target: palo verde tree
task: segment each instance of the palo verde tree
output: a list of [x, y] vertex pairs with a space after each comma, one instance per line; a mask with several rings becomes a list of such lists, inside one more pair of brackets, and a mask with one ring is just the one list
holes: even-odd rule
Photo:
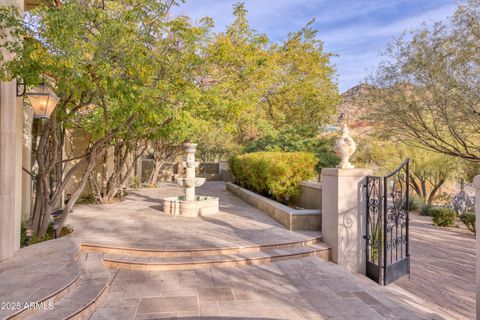
[[441, 187], [448, 181], [458, 177], [461, 161], [457, 158], [432, 151], [410, 146], [400, 142], [396, 143], [382, 141], [373, 143], [370, 139], [365, 147], [361, 147], [358, 153], [355, 157], [355, 162], [360, 162], [364, 165], [380, 168], [381, 174], [385, 174], [396, 169], [401, 162], [408, 158], [411, 160], [410, 167], [409, 183], [412, 190], [423, 203], [425, 205], [431, 206]]
[[[168, 18], [168, 12], [175, 1], [147, 0], [109, 1], [66, 1], [50, 5], [42, 5], [32, 12], [24, 19], [12, 8], [2, 8], [0, 17], [2, 25], [8, 27], [14, 40], [6, 44], [5, 48], [15, 54], [16, 58], [9, 62], [2, 61], [2, 79], [23, 78], [29, 83], [39, 82], [44, 76], [60, 98], [60, 102], [51, 117], [40, 130], [36, 151], [38, 167], [35, 204], [31, 221], [31, 229], [39, 236], [45, 235], [50, 220], [50, 213], [56, 206], [62, 193], [73, 176], [77, 175], [78, 185], [65, 207], [59, 222], [61, 226], [84, 188], [92, 173], [109, 148], [117, 148], [119, 157], [123, 157], [128, 144], [141, 142], [174, 120], [182, 111], [194, 108], [198, 90], [191, 71], [197, 62], [197, 48], [210, 23], [194, 26], [184, 17]], [[65, 137], [80, 133], [84, 136], [86, 147], [79, 153], [73, 153], [65, 159], [60, 156], [65, 143]], [[54, 185], [50, 180], [55, 170], [63, 171]], [[122, 179], [113, 178], [111, 196]]]
[[403, 37], [394, 42], [387, 48], [385, 60], [379, 67], [371, 82], [375, 88], [373, 108], [377, 120], [383, 125], [383, 135], [444, 154], [462, 158], [474, 162], [480, 162], [480, 52], [479, 48], [480, 38], [480, 0], [468, 0], [458, 8], [448, 23], [438, 22], [430, 28], [424, 27], [415, 31], [408, 37]]

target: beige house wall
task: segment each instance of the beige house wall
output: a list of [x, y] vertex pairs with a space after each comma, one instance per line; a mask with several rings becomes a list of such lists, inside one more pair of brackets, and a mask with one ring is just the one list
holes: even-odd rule
[[[19, 249], [20, 241], [21, 208], [22, 204], [22, 175], [21, 171], [22, 163], [22, 159], [23, 107], [22, 100], [16, 97], [16, 81], [0, 82], [0, 261], [4, 260], [13, 256], [14, 252]], [[0, 2], [0, 6], [15, 6], [23, 10], [23, 1], [17, 0], [4, 0]], [[8, 59], [11, 58], [6, 52], [0, 51], [4, 58]]]
[[[33, 114], [33, 109], [29, 106], [25, 105], [23, 115], [23, 125], [22, 144], [23, 148], [22, 163], [22, 167], [31, 172], [32, 164], [32, 136]], [[22, 180], [22, 189], [21, 208], [22, 222], [30, 218], [32, 203], [32, 179], [30, 175], [21, 168]]]
[[[81, 130], [73, 130], [67, 133], [68, 137], [65, 140], [64, 154], [65, 158], [74, 158], [83, 155], [88, 146], [89, 140], [85, 132]], [[97, 158], [97, 165], [93, 175], [96, 179], [98, 185], [105, 189], [109, 178], [114, 170], [114, 148], [111, 147], [107, 149], [105, 156], [106, 162], [103, 157]], [[85, 165], [78, 169], [68, 184], [65, 190], [65, 195], [72, 194], [77, 189], [85, 169], [86, 165]], [[141, 160], [140, 158], [130, 174], [129, 181], [136, 175], [142, 175]], [[85, 195], [95, 192], [94, 187], [88, 182], [82, 194]], [[133, 154], [128, 156], [126, 161], [131, 165], [134, 159]], [[73, 160], [70, 165], [66, 167], [65, 173], [77, 162]], [[126, 168], [123, 168], [123, 174], [126, 174]]]

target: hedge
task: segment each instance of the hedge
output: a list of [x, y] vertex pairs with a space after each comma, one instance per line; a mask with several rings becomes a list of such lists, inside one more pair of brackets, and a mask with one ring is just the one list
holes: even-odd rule
[[433, 221], [434, 225], [444, 227], [453, 225], [455, 221], [456, 216], [456, 212], [453, 209], [449, 208], [433, 207], [429, 209], [429, 210], [433, 218]]
[[317, 161], [313, 154], [302, 152], [256, 152], [235, 156], [229, 159], [229, 166], [231, 174], [235, 183], [249, 190], [265, 196], [284, 204], [296, 204], [301, 191], [300, 182], [315, 177], [315, 165]]

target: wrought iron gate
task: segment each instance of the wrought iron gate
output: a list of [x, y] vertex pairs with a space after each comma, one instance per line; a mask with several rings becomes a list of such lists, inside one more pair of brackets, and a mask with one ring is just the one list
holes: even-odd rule
[[387, 285], [405, 275], [410, 274], [409, 237], [409, 159], [406, 159], [396, 170], [384, 177], [372, 176], [366, 176], [366, 201], [367, 205], [366, 212], [366, 275], [380, 284]]

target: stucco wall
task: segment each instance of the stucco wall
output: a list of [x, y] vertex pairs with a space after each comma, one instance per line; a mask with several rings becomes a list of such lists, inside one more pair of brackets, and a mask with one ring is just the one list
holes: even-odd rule
[[310, 209], [322, 209], [322, 184], [317, 182], [303, 181], [301, 184], [301, 195], [299, 205], [301, 208]]
[[[16, 81], [0, 82], [0, 261], [4, 260], [12, 256], [17, 249], [18, 251], [20, 244], [20, 235], [22, 192], [22, 144], [23, 108], [22, 99], [16, 97]], [[15, 6], [23, 10], [23, 1], [17, 0], [4, 0], [0, 2], [0, 6], [10, 5]], [[0, 43], [0, 53], [4, 59], [9, 59], [12, 57], [3, 50]]]

